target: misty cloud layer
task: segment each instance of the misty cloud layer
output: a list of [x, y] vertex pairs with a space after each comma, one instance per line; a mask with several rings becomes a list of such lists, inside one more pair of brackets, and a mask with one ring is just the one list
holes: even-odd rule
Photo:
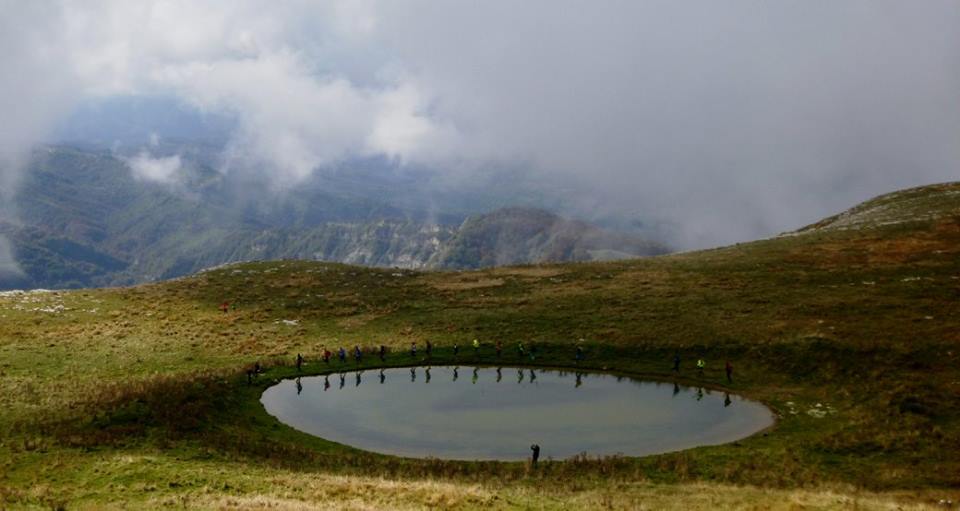
[[[957, 179], [960, 172], [960, 3], [949, 0], [914, 2], [876, 0], [798, 1], [461, 2], [375, 1], [287, 2], [267, 8], [262, 2], [107, 1], [75, 3], [1, 2], [0, 48], [5, 56], [0, 83], [0, 110], [10, 122], [0, 131], [0, 182], [9, 202], [20, 155], [79, 104], [117, 95], [170, 95], [199, 111], [237, 120], [219, 170], [254, 169], [271, 175], [278, 188], [290, 187], [317, 169], [353, 158], [385, 156], [397, 164], [435, 168], [447, 183], [469, 182], [484, 169], [522, 169], [524, 179], [566, 190], [566, 209], [586, 218], [618, 216], [666, 226], [667, 241], [682, 247], [700, 247], [767, 236], [808, 223], [871, 196], [905, 186]], [[145, 160], [144, 175], [168, 175], [172, 164]]]

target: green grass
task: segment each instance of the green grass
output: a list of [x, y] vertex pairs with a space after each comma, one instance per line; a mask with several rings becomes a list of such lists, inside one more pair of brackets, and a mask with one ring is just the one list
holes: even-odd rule
[[[184, 279], [146, 286], [0, 297], [0, 507], [115, 506], [238, 508], [317, 506], [350, 507], [640, 507], [773, 507], [791, 502], [815, 508], [924, 504], [958, 496], [960, 468], [960, 184], [901, 191], [789, 236], [712, 250], [623, 262], [501, 268], [475, 272], [413, 272], [294, 261], [238, 264]], [[709, 363], [703, 379], [685, 370], [681, 382], [729, 390], [767, 403], [779, 416], [774, 429], [736, 443], [641, 458], [555, 460], [532, 472], [522, 463], [413, 460], [368, 453], [299, 433], [273, 420], [258, 403], [259, 393], [271, 380], [291, 376], [295, 353], [307, 354], [310, 374], [327, 370], [315, 362], [322, 347], [390, 345], [389, 365], [409, 365], [408, 344], [429, 339], [438, 347], [431, 364], [453, 363], [450, 345], [461, 344], [460, 363], [493, 363], [492, 342], [504, 342], [504, 364], [516, 363], [515, 342], [539, 345], [538, 366], [572, 366], [574, 342], [584, 338], [587, 368], [669, 380], [672, 354], [680, 351], [687, 368], [700, 356]], [[255, 386], [246, 385], [243, 371], [258, 360], [269, 368]], [[736, 368], [734, 384], [725, 385], [721, 367], [728, 358]], [[475, 361], [467, 344], [476, 337], [485, 343], [481, 358]], [[225, 299], [236, 305], [227, 315], [216, 308]]]

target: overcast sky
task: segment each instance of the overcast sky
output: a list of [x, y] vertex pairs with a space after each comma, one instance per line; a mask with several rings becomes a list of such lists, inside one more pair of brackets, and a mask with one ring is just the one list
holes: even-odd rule
[[[906, 186], [960, 179], [960, 1], [950, 0], [509, 1], [145, 1], [105, 0], [46, 2], [0, 0], [0, 182], [2, 199], [8, 203], [25, 154], [79, 106], [113, 96], [170, 95], [202, 113], [225, 114], [238, 120], [225, 162], [261, 169], [281, 184], [295, 183], [315, 170], [354, 157], [386, 155], [397, 163], [435, 168], [451, 180], [497, 166], [518, 169], [545, 183], [575, 183], [569, 209], [585, 216], [618, 215], [662, 221], [677, 227], [668, 241], [687, 249], [769, 236], [816, 220], [872, 196]], [[143, 162], [154, 175], [168, 175], [167, 162]]]

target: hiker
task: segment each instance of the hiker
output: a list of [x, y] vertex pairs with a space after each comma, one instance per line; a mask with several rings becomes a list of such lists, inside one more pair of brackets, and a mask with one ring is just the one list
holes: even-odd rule
[[728, 383], [732, 383], [732, 377], [733, 367], [730, 361], [728, 359], [725, 364], [725, 370]]
[[705, 362], [701, 357], [699, 360], [698, 358], [696, 365], [698, 372], [698, 376], [703, 376], [703, 374], [705, 367]]
[[301, 378], [297, 376], [296, 381], [297, 396], [298, 395], [300, 395], [303, 389], [303, 386], [301, 382]]
[[362, 353], [361, 349], [359, 345], [355, 346], [354, 354], [355, 360], [357, 364], [361, 363], [362, 357]]
[[256, 361], [254, 367], [254, 371], [255, 375], [257, 375], [262, 372], [262, 368], [259, 362], [260, 361]]
[[495, 345], [496, 355], [497, 359], [501, 357], [502, 349], [502, 343], [499, 339]]
[[221, 311], [225, 314], [228, 313], [230, 304], [228, 301], [225, 301], [221, 303], [220, 307]]
[[453, 354], [456, 358], [458, 355], [459, 351], [459, 347], [458, 343], [455, 342], [453, 346]]
[[379, 357], [381, 361], [381, 362], [385, 361], [386, 349], [385, 345], [381, 344], [379, 348]]
[[329, 364], [329, 361], [331, 356], [331, 352], [324, 347], [323, 350], [323, 359], [325, 363], [325, 364]]
[[521, 356], [522, 357], [525, 353], [524, 347], [522, 341], [520, 342], [518, 342], [517, 348], [519, 356]]
[[411, 349], [410, 351], [411, 357], [416, 358], [417, 348], [415, 340], [414, 342], [411, 342]]
[[304, 361], [304, 357], [302, 356], [299, 352], [296, 358], [296, 366], [297, 372], [301, 372], [302, 366]]
[[537, 352], [537, 346], [534, 344], [532, 344], [530, 350], [530, 359], [531, 361], [535, 361]]
[[575, 357], [576, 363], [579, 364], [583, 359], [584, 355], [582, 346], [578, 345], [576, 348], [576, 352]]
[[480, 341], [479, 343], [478, 339], [474, 339], [472, 343], [475, 354], [475, 356], [479, 354], [478, 353], [480, 346]]
[[531, 448], [532, 452], [532, 467], [536, 467], [539, 459], [540, 453], [540, 446], [537, 444], [532, 444], [530, 448]]
[[426, 343], [425, 351], [428, 358], [431, 357], [432, 351], [432, 345], [431, 341], [427, 340]]
[[674, 356], [673, 357], [673, 364], [672, 371], [677, 372], [679, 372], [680, 368], [680, 360], [681, 362], [680, 356], [678, 352], [675, 352]]
[[252, 385], [253, 377], [254, 374], [252, 369], [248, 369], [246, 372], [247, 380], [248, 385]]
[[338, 357], [339, 357], [341, 363], [344, 363], [346, 359], [346, 350], [341, 346], [339, 349], [338, 353]]

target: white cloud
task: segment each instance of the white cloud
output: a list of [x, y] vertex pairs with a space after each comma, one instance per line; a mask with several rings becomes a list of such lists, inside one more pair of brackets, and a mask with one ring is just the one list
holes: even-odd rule
[[154, 158], [146, 151], [141, 151], [137, 156], [125, 159], [125, 161], [131, 170], [132, 174], [139, 179], [167, 184], [171, 184], [176, 183], [181, 176], [182, 163], [179, 155], [164, 157]]
[[[322, 166], [355, 156], [384, 155], [396, 161], [430, 165], [452, 174], [476, 172], [492, 161], [523, 168], [545, 183], [562, 182], [580, 187], [568, 202], [586, 215], [610, 209], [673, 222], [679, 245], [700, 246], [765, 235], [805, 223], [868, 196], [903, 186], [956, 178], [960, 144], [960, 4], [953, 1], [840, 0], [833, 2], [692, 1], [530, 2], [334, 1], [320, 3], [295, 0], [266, 7], [259, 1], [95, 0], [73, 3], [5, 2], [0, 23], [0, 110], [8, 120], [0, 130], [0, 157], [37, 139], [79, 94], [172, 93], [202, 110], [232, 112], [240, 123], [225, 158], [225, 170], [240, 166], [268, 173], [286, 186]], [[0, 185], [10, 190], [13, 173], [5, 172]]]

